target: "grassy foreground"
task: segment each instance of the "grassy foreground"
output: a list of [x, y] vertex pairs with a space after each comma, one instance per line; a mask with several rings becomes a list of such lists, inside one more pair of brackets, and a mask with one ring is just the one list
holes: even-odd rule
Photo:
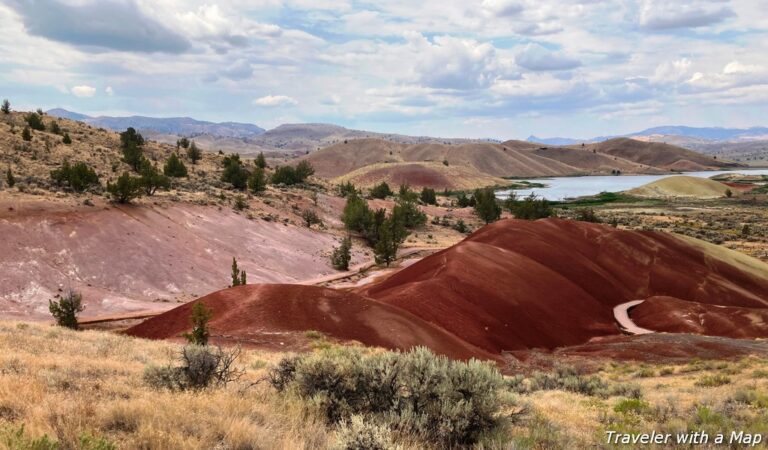
[[[339, 426], [327, 425], [319, 411], [293, 394], [277, 392], [268, 382], [260, 382], [285, 355], [244, 349], [237, 363], [246, 372], [240, 380], [221, 388], [183, 392], [153, 389], [142, 378], [147, 366], [163, 366], [175, 359], [181, 347], [177, 344], [136, 339], [98, 331], [73, 331], [37, 324], [0, 321], [0, 448], [36, 449], [65, 448], [111, 449], [159, 449], [354, 448], [344, 444]], [[686, 433], [692, 431], [721, 432], [742, 431], [768, 436], [768, 360], [750, 358], [731, 362], [694, 361], [688, 364], [659, 366], [607, 362], [599, 372], [587, 375], [564, 367], [545, 372], [530, 371], [505, 378], [499, 393], [504, 405], [499, 411], [502, 426], [473, 447], [502, 449], [607, 448], [605, 431]], [[429, 445], [412, 436], [396, 436], [392, 448], [422, 448]], [[765, 448], [765, 437], [762, 443], [753, 448]]]

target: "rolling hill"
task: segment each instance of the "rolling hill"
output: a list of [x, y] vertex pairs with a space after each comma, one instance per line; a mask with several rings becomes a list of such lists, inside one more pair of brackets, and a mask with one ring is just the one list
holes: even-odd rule
[[[405, 144], [377, 139], [347, 140], [302, 157], [314, 165], [317, 176], [340, 180], [350, 180], [362, 186], [369, 186], [381, 180], [404, 180], [415, 186], [426, 186], [436, 188], [465, 189], [469, 177], [477, 181], [473, 187], [496, 184], [494, 180], [484, 178], [559, 176], [622, 173], [665, 173], [678, 170], [704, 170], [740, 166], [731, 162], [723, 161], [674, 146], [620, 138], [601, 143], [570, 147], [545, 147], [522, 141], [467, 143], [452, 145], [435, 143]], [[447, 169], [441, 170], [435, 164], [450, 168], [460, 167], [477, 175], [453, 178]], [[415, 163], [431, 168], [429, 177], [423, 172], [427, 169], [416, 170]], [[404, 174], [404, 167], [408, 167], [412, 175]]]

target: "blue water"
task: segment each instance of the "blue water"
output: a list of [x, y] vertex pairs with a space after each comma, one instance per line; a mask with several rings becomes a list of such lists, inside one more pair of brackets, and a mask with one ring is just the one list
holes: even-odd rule
[[[540, 188], [514, 190], [518, 198], [524, 197], [533, 193], [538, 197], [542, 197], [548, 200], [555, 201], [598, 194], [602, 192], [618, 192], [628, 190], [664, 178], [682, 174], [671, 174], [667, 175], [638, 175], [604, 176], [560, 177], [541, 179], [532, 179], [528, 181], [546, 184], [546, 187]], [[740, 170], [718, 171], [684, 172], [683, 175], [706, 178], [725, 173], [735, 173], [757, 175], [768, 175], [768, 169], [738, 169]], [[503, 199], [508, 197], [510, 190], [496, 192], [497, 197]]]

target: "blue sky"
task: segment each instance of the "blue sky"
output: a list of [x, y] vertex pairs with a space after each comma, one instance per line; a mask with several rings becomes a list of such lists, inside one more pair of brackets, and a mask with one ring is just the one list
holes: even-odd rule
[[662, 124], [743, 127], [768, 124], [764, 116], [768, 102], [768, 3], [763, 0], [495, 0], [464, 1], [444, 0], [335, 1], [327, 0], [0, 0], [0, 66], [0, 97], [9, 98], [16, 109], [62, 107], [84, 113], [112, 115], [189, 116], [204, 120], [249, 122], [268, 128], [284, 123], [323, 122], [376, 131], [456, 137], [524, 138], [530, 135], [584, 137], [624, 133]]

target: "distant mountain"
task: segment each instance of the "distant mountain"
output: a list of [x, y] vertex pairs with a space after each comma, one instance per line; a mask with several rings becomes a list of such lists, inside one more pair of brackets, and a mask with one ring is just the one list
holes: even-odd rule
[[123, 131], [130, 126], [142, 132], [148, 132], [193, 137], [199, 135], [208, 135], [226, 138], [251, 138], [264, 133], [264, 129], [253, 124], [230, 122], [217, 123], [197, 120], [187, 117], [160, 118], [141, 116], [117, 117], [103, 116], [93, 117], [59, 108], [48, 110], [48, 115], [81, 121], [94, 126], [110, 129], [116, 131]]
[[245, 155], [253, 155], [259, 152], [273, 153], [282, 156], [295, 156], [308, 153], [324, 147], [348, 140], [366, 138], [376, 138], [406, 144], [428, 143], [453, 144], [472, 142], [487, 142], [492, 140], [482, 139], [440, 138], [424, 136], [413, 136], [349, 129], [338, 125], [317, 123], [284, 124], [267, 131], [255, 125], [231, 122], [216, 123], [196, 120], [188, 117], [176, 118], [158, 118], [141, 116], [119, 117], [101, 116], [95, 117], [57, 108], [48, 111], [49, 115], [85, 122], [91, 125], [118, 131], [122, 131], [129, 127], [134, 127], [151, 140], [172, 144], [181, 136], [192, 137], [201, 148], [211, 151], [235, 152]]
[[572, 145], [584, 142], [589, 143], [601, 142], [618, 137], [641, 137], [652, 138], [657, 141], [675, 140], [678, 145], [694, 140], [703, 141], [733, 141], [764, 140], [768, 139], [768, 127], [753, 127], [744, 129], [732, 128], [710, 127], [666, 126], [659, 126], [628, 134], [611, 136], [599, 136], [587, 139], [580, 139], [559, 137], [543, 138], [531, 135], [527, 141], [551, 145]]
[[584, 141], [576, 139], [570, 138], [555, 137], [549, 138], [542, 138], [532, 135], [525, 139], [529, 142], [558, 146], [573, 145], [579, 144], [583, 142], [592, 142], [592, 140]]

